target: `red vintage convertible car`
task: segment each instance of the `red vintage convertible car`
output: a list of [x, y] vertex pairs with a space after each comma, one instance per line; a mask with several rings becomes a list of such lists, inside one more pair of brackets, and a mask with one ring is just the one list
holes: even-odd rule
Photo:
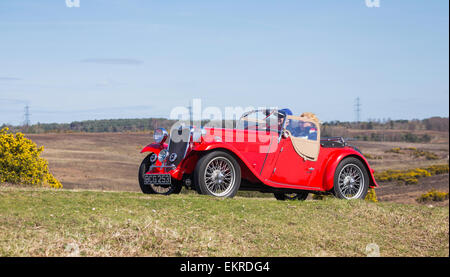
[[245, 113], [234, 128], [198, 128], [187, 126], [180, 126], [172, 128], [170, 136], [166, 130], [160, 128], [154, 131], [155, 142], [146, 146], [141, 152], [147, 154], [140, 167], [138, 177], [141, 190], [145, 193], [171, 194], [180, 192], [183, 186], [195, 190], [199, 193], [219, 197], [234, 197], [239, 189], [274, 193], [275, 197], [280, 200], [291, 199], [305, 200], [309, 192], [317, 194], [334, 194], [337, 198], [350, 199], [364, 199], [369, 188], [377, 187], [372, 170], [361, 152], [341, 138], [320, 138], [320, 127], [318, 119], [311, 113], [305, 113], [300, 116], [294, 116], [282, 110], [271, 110], [263, 109]]

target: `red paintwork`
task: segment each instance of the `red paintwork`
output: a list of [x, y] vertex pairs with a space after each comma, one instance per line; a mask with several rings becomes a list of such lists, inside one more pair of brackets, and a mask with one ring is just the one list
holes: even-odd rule
[[159, 153], [162, 149], [166, 149], [168, 146], [169, 145], [165, 143], [161, 144], [157, 143], [152, 143], [143, 148], [140, 153], [151, 152], [156, 153], [154, 154], [159, 154]]
[[[278, 143], [279, 137], [278, 132], [269, 132], [249, 130], [206, 128], [207, 134], [202, 136], [202, 141], [198, 143], [191, 143], [187, 155], [176, 169], [169, 171], [173, 178], [181, 180], [184, 174], [192, 174], [199, 158], [204, 152], [219, 149], [227, 151], [235, 155], [241, 166], [241, 177], [252, 183], [259, 183], [276, 188], [296, 189], [318, 191], [327, 191], [333, 188], [335, 169], [343, 158], [352, 156], [360, 159], [367, 168], [370, 175], [370, 187], [377, 187], [373, 172], [365, 158], [358, 152], [349, 146], [341, 148], [327, 148], [321, 147], [317, 161], [305, 161], [295, 152], [291, 140], [282, 138]], [[167, 148], [167, 144], [148, 144], [140, 153], [153, 152], [157, 154], [163, 149]], [[160, 173], [164, 170], [156, 168], [150, 173]], [[270, 150], [264, 152], [262, 147]], [[162, 165], [159, 161], [155, 165]]]

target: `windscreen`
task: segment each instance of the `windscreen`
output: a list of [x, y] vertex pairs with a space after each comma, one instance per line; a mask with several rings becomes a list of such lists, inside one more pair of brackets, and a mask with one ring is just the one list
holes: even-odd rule
[[281, 132], [285, 118], [284, 114], [280, 114], [277, 110], [260, 110], [254, 111], [243, 115], [239, 121], [237, 125], [237, 129], [249, 130], [266, 131], [270, 131]]

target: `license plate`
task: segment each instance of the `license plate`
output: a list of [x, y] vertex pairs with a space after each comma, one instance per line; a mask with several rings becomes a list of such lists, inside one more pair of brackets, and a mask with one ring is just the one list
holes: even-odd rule
[[171, 183], [171, 175], [169, 174], [145, 174], [144, 177], [144, 185], [152, 185], [150, 184], [157, 185], [170, 185]]

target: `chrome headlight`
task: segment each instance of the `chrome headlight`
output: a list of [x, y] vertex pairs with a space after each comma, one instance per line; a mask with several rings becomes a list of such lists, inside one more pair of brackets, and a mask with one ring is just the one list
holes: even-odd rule
[[166, 140], [168, 136], [168, 131], [163, 128], [159, 128], [154, 131], [154, 139], [156, 143], [162, 143]]
[[149, 158], [151, 163], [157, 162], [156, 161], [158, 157], [159, 156], [154, 153], [153, 152], [150, 156], [150, 158]]
[[164, 149], [162, 150], [161, 150], [158, 156], [158, 160], [161, 162], [163, 162], [167, 157], [169, 152], [167, 151], [169, 150]]
[[169, 162], [174, 163], [177, 158], [177, 154], [175, 153], [171, 153], [173, 154], [170, 154], [169, 158]]

